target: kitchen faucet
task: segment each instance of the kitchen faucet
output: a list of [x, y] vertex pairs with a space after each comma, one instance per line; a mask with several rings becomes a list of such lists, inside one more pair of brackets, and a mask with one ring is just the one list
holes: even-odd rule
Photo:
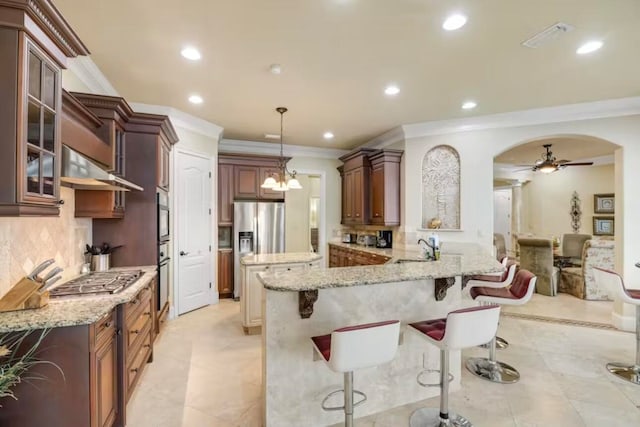
[[424, 239], [420, 238], [419, 240], [418, 238], [417, 244], [419, 245], [422, 243], [424, 243], [425, 247], [421, 247], [422, 252], [422, 256], [427, 259], [431, 258], [430, 254], [429, 253], [429, 248], [431, 248], [433, 249], [430, 244], [426, 241]]

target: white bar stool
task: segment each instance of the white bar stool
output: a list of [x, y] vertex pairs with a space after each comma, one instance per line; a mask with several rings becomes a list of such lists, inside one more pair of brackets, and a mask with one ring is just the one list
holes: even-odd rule
[[[530, 300], [535, 288], [536, 278], [532, 273], [526, 270], [518, 270], [510, 287], [506, 288], [496, 288], [484, 286], [478, 286], [470, 289], [471, 297], [482, 304], [517, 305], [522, 305], [526, 303]], [[500, 383], [514, 383], [518, 381], [520, 377], [519, 371], [507, 364], [496, 360], [496, 340], [494, 336], [489, 345], [490, 353], [489, 358], [483, 358], [479, 357], [467, 359], [466, 364], [467, 369], [472, 373], [477, 376], [490, 381]]]
[[[505, 268], [505, 271], [499, 275], [493, 275], [489, 274], [485, 275], [474, 275], [467, 283], [468, 288], [481, 287], [504, 288], [511, 285], [515, 276], [516, 270], [518, 266], [515, 262], [509, 261], [507, 257], [505, 257], [500, 261]], [[498, 336], [496, 338], [496, 347], [499, 349], [504, 349], [508, 347], [508, 342], [504, 339]]]
[[418, 383], [423, 386], [439, 386], [441, 390], [440, 397], [440, 408], [423, 408], [416, 410], [410, 417], [410, 427], [440, 427], [449, 426], [472, 427], [470, 421], [460, 415], [449, 412], [448, 401], [449, 382], [454, 378], [449, 372], [449, 351], [472, 347], [488, 342], [494, 338], [498, 327], [500, 307], [495, 305], [486, 305], [457, 310], [449, 313], [446, 318], [430, 320], [409, 324], [410, 330], [415, 330], [429, 342], [440, 349], [440, 384], [430, 384], [422, 382], [420, 378], [423, 374], [434, 370], [425, 370], [419, 373], [417, 379]]
[[621, 276], [614, 272], [596, 267], [594, 267], [594, 275], [597, 282], [601, 282], [620, 297], [622, 301], [636, 306], [636, 357], [635, 364], [609, 363], [606, 366], [609, 372], [619, 378], [640, 386], [640, 290], [627, 289]]
[[[310, 338], [316, 350], [323, 360], [332, 371], [344, 373], [344, 389], [335, 391], [326, 396], [322, 402], [322, 408], [327, 411], [344, 410], [346, 427], [353, 427], [353, 408], [367, 400], [366, 394], [353, 389], [353, 371], [384, 364], [390, 362], [395, 356], [399, 342], [400, 320], [391, 320], [381, 322], [358, 325], [336, 329], [330, 334]], [[344, 406], [329, 407], [325, 404], [332, 395], [344, 392]], [[362, 399], [354, 404], [354, 394], [358, 394]]]

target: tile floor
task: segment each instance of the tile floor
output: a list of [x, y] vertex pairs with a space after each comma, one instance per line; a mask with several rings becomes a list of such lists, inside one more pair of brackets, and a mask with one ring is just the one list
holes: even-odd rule
[[[478, 427], [527, 426], [561, 427], [580, 426], [640, 426], [640, 387], [617, 380], [605, 371], [604, 364], [609, 361], [633, 361], [635, 348], [634, 335], [630, 333], [527, 320], [504, 316], [501, 321], [500, 335], [510, 342], [510, 348], [498, 351], [498, 359], [513, 365], [522, 375], [521, 382], [510, 385], [494, 384], [474, 377], [463, 369], [462, 390], [450, 395], [451, 408], [466, 416]], [[154, 363], [148, 365], [128, 406], [128, 427], [261, 427], [260, 372], [260, 336], [244, 336], [240, 324], [239, 303], [224, 301], [219, 304], [190, 313], [170, 322], [156, 343]], [[360, 419], [355, 423], [359, 427], [399, 427], [408, 425], [408, 418], [414, 409], [424, 406], [438, 406], [438, 399], [434, 398]], [[565, 315], [574, 307], [576, 313], [587, 311], [559, 299]], [[475, 348], [464, 352], [465, 357], [485, 354], [486, 350]], [[305, 427], [301, 426], [274, 426], [279, 427]]]

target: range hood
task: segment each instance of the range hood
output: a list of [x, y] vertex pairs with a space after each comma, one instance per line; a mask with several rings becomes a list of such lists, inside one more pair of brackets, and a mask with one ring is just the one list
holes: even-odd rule
[[61, 184], [75, 189], [86, 190], [96, 190], [129, 191], [134, 190], [143, 192], [143, 188], [108, 172], [83, 155], [63, 144], [62, 153]]

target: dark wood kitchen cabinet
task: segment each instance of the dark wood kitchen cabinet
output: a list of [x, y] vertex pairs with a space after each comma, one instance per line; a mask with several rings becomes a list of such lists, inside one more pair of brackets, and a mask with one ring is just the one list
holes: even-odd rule
[[233, 165], [219, 164], [218, 167], [218, 225], [223, 226], [232, 226], [234, 213], [233, 210], [234, 193], [233, 186], [234, 175]]
[[390, 257], [363, 250], [348, 248], [332, 244], [329, 244], [329, 267], [347, 267], [365, 265], [378, 265], [383, 264], [390, 260]]
[[370, 156], [371, 168], [371, 212], [370, 223], [376, 225], [395, 226], [400, 225], [400, 163], [403, 152], [400, 150], [383, 150]]
[[106, 219], [93, 219], [93, 243], [109, 242], [112, 246], [124, 245], [111, 255], [111, 265], [118, 267], [158, 264], [158, 214], [157, 201], [159, 169], [158, 160], [163, 146], [173, 146], [178, 140], [177, 135], [168, 117], [160, 115], [132, 112], [124, 124], [125, 137], [126, 179], [143, 188], [143, 191], [131, 191], [126, 193], [126, 212], [123, 218], [118, 220]]
[[370, 224], [391, 226], [400, 224], [400, 162], [402, 154], [402, 150], [385, 150], [359, 149], [339, 158], [345, 163], [338, 168], [342, 179], [342, 225], [363, 225]]
[[232, 249], [220, 249], [218, 252], [218, 290], [220, 298], [229, 298], [233, 297], [234, 287], [234, 282], [233, 268], [234, 266], [233, 253]]
[[342, 224], [349, 225], [355, 225], [366, 224], [369, 222], [370, 198], [368, 193], [371, 171], [371, 167], [368, 155], [374, 150], [366, 149], [360, 149], [339, 158], [343, 161], [342, 172], [342, 189], [343, 193], [342, 218]]
[[[264, 156], [228, 153], [220, 153], [218, 157], [218, 224], [222, 226], [233, 225], [233, 204], [235, 200], [252, 201], [269, 200], [284, 200], [285, 193], [266, 189], [260, 187], [264, 180], [269, 174], [273, 174], [277, 169], [279, 157], [275, 156]], [[284, 159], [288, 161], [289, 157]]]
[[[20, 383], [14, 390], [19, 400], [7, 398], [0, 399], [0, 425], [28, 427], [101, 427], [124, 426], [124, 411], [121, 407], [119, 377], [120, 364], [118, 352], [119, 342], [117, 315], [117, 307], [93, 324], [55, 328], [51, 329], [38, 348], [38, 359], [54, 363], [59, 367], [63, 374], [52, 364], [40, 364], [30, 370], [29, 374], [46, 378], [46, 380]], [[27, 338], [25, 342], [26, 349], [40, 336], [41, 330], [35, 330]]]
[[[99, 118], [102, 124], [95, 132], [105, 143], [109, 151], [108, 162], [101, 164], [113, 174], [119, 177], [126, 177], [126, 138], [125, 127], [133, 114], [133, 110], [123, 98], [119, 97], [79, 93], [74, 93], [69, 94], [77, 100]], [[125, 204], [126, 192], [117, 191], [75, 190], [75, 217], [82, 217], [112, 219], [122, 218], [125, 214]], [[92, 157], [95, 161], [101, 161]]]
[[61, 69], [66, 68], [67, 58], [90, 53], [49, 0], [15, 1], [0, 2], [0, 92], [0, 180], [3, 184], [0, 188], [0, 216], [55, 216], [59, 214], [59, 196], [61, 153]]
[[171, 149], [170, 145], [167, 141], [161, 140], [159, 142], [157, 163], [158, 175], [158, 181], [157, 186], [161, 188], [166, 191], [169, 191], [170, 185], [170, 153]]

